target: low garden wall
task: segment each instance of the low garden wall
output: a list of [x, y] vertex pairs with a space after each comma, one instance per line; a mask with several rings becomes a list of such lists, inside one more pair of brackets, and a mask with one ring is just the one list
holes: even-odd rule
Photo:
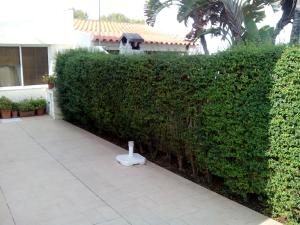
[[57, 84], [60, 105], [66, 119], [94, 131], [95, 133], [109, 135], [125, 141], [134, 139], [140, 151], [154, 158], [161, 155], [176, 159], [180, 171], [190, 167], [194, 176], [201, 175], [209, 181], [217, 179], [224, 185], [224, 189], [232, 195], [238, 195], [245, 199], [255, 198], [262, 202], [267, 213], [295, 224], [300, 223], [300, 171], [300, 53], [300, 49], [292, 48], [262, 46], [258, 48], [250, 47], [236, 48], [213, 56], [180, 56], [176, 54], [131, 56], [107, 55], [80, 50], [72, 50], [58, 55], [56, 69], [58, 79]]

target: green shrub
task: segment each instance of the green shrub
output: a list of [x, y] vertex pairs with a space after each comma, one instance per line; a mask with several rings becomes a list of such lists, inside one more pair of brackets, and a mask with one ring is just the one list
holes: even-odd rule
[[19, 110], [18, 103], [16, 102], [12, 102], [12, 111], [18, 111]]
[[270, 95], [271, 108], [270, 113], [269, 135], [270, 147], [267, 155], [269, 159], [268, 164], [270, 174], [266, 191], [269, 196], [269, 203], [274, 214], [284, 216], [294, 220], [296, 224], [300, 224], [300, 48], [288, 48], [283, 54], [274, 71], [273, 82], [273, 86]]
[[267, 154], [269, 147], [268, 132], [270, 120], [269, 112], [271, 107], [270, 102], [268, 98], [273, 84], [272, 77], [273, 69], [281, 54], [281, 48], [274, 48], [262, 50], [257, 48], [237, 48], [217, 55], [214, 67], [218, 68], [218, 72], [215, 80], [212, 85], [208, 88], [207, 99], [207, 104], [203, 105], [203, 125], [198, 129], [202, 130], [203, 141], [208, 150], [207, 157], [208, 170], [212, 173], [224, 179], [225, 184], [234, 192], [246, 197], [250, 194], [264, 194], [265, 183], [269, 175]]
[[6, 97], [4, 96], [3, 95], [0, 99], [0, 110], [11, 110], [12, 108], [12, 101]]
[[19, 111], [24, 112], [34, 111], [36, 108], [35, 103], [34, 105], [34, 100], [32, 99], [25, 99], [19, 102], [18, 103], [18, 107]]
[[50, 74], [52, 75], [47, 74], [42, 76], [42, 81], [46, 84], [55, 84], [56, 79], [56, 75]]
[[41, 98], [37, 99], [32, 100], [32, 104], [34, 105], [35, 109], [45, 109], [47, 105], [47, 103], [45, 99]]
[[256, 196], [266, 204], [266, 208], [276, 216], [288, 217], [290, 223], [299, 221], [299, 152], [300, 147], [299, 136], [299, 70], [298, 65], [300, 54], [297, 50], [287, 50], [279, 62], [284, 47], [259, 46], [259, 48], [251, 47], [236, 48], [223, 53], [211, 56], [185, 56], [164, 54], [131, 56], [107, 55], [80, 50], [71, 50], [58, 55], [56, 64], [57, 84], [60, 105], [66, 119], [101, 134], [111, 135], [122, 140], [134, 140], [139, 148], [155, 157], [159, 152], [168, 156], [176, 156], [179, 169], [183, 169], [188, 166], [192, 167], [194, 173], [205, 174], [208, 179], [218, 177], [232, 194], [237, 194], [245, 198]]

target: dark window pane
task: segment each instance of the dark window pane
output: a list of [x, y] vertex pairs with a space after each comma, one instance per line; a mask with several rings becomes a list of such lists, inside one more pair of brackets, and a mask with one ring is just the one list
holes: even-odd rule
[[48, 74], [48, 51], [46, 47], [22, 47], [22, 57], [23, 69], [24, 81], [24, 85], [33, 85], [42, 84], [42, 76], [46, 74]]
[[14, 86], [18, 86], [21, 85], [20, 70], [20, 65], [19, 48], [17, 47], [0, 47], [0, 87]]

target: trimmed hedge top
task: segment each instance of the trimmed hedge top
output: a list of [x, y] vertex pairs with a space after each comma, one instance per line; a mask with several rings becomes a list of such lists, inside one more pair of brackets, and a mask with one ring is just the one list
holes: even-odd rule
[[194, 174], [204, 174], [209, 180], [218, 177], [232, 194], [237, 194], [246, 198], [256, 196], [266, 204], [266, 209], [275, 216], [283, 216], [291, 223], [299, 223], [299, 157], [300, 153], [299, 122], [300, 97], [299, 93], [300, 50], [294, 48], [272, 47], [265, 46], [258, 48], [248, 47], [238, 48], [212, 56], [149, 55], [130, 56], [108, 55], [81, 50], [71, 50], [58, 55], [56, 69], [60, 104], [66, 119], [70, 121], [92, 129], [99, 134], [103, 133], [125, 140], [135, 140], [141, 151], [150, 153], [154, 158], [158, 153], [176, 157], [179, 169], [191, 167]]

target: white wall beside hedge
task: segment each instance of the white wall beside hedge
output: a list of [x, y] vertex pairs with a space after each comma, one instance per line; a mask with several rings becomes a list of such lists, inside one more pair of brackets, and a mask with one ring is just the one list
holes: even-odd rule
[[23, 87], [5, 88], [1, 88], [0, 93], [0, 97], [3, 96], [7, 97], [12, 100], [14, 101], [18, 101], [29, 98], [34, 98], [34, 99], [38, 98], [42, 98], [46, 99], [46, 93], [47, 85], [40, 85], [36, 86], [27, 86]]

